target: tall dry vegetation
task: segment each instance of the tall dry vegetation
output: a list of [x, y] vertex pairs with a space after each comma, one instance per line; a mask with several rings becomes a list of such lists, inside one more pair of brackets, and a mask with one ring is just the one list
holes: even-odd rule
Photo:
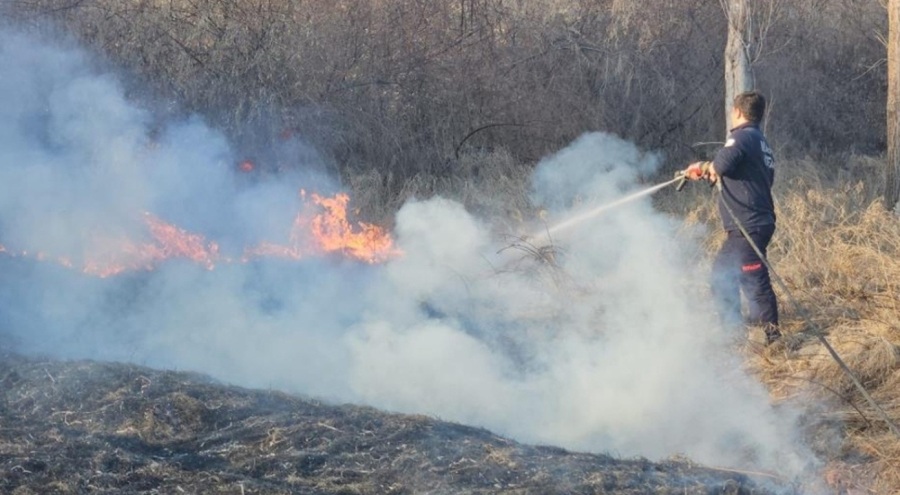
[[[793, 163], [778, 191], [780, 226], [771, 253], [775, 266], [800, 304], [812, 315], [816, 324], [879, 405], [897, 425], [900, 419], [900, 281], [900, 222], [864, 184], [864, 179], [879, 175], [880, 163], [870, 158], [855, 157], [831, 174], [822, 172], [822, 163], [809, 160]], [[774, 354], [758, 354], [749, 362], [778, 398], [796, 398], [811, 393], [830, 400], [831, 407], [819, 414], [844, 429], [844, 441], [831, 452], [829, 467], [831, 484], [850, 493], [898, 493], [900, 489], [900, 439], [890, 432], [880, 413], [871, 407], [813, 334], [817, 329], [807, 323], [781, 293], [782, 304], [785, 308], [786, 329], [793, 341], [791, 349]]]
[[[896, 423], [900, 422], [900, 227], [896, 214], [885, 209], [879, 195], [865, 183], [880, 174], [882, 160], [864, 156], [854, 156], [826, 161], [808, 158], [781, 161], [775, 187], [778, 229], [769, 248], [769, 260], [790, 293], [776, 283], [785, 345], [764, 349], [751, 338], [741, 344], [748, 368], [768, 386], [774, 401], [798, 401], [804, 404], [824, 403], [823, 409], [807, 414], [806, 423], [815, 426], [808, 439], [827, 463], [824, 473], [827, 483], [838, 493], [900, 493], [900, 440], [883, 420], [881, 412], [874, 409], [816, 337], [821, 332], [882, 409]], [[687, 225], [706, 224], [714, 234], [708, 237], [704, 257], [711, 258], [725, 237], [719, 230], [713, 189], [694, 188], [676, 203], [674, 195], [662, 195], [659, 206], [683, 213]]]
[[[775, 401], [798, 401], [805, 404], [825, 403], [822, 409], [810, 414], [808, 424], [819, 424], [820, 431], [811, 433], [810, 440], [827, 463], [823, 474], [836, 493], [900, 493], [900, 439], [890, 432], [879, 411], [875, 411], [820, 342], [815, 332], [822, 333], [878, 404], [896, 424], [900, 420], [900, 281], [900, 226], [896, 214], [885, 209], [877, 193], [865, 185], [867, 180], [880, 176], [881, 161], [860, 155], [841, 159], [817, 160], [809, 158], [781, 161], [775, 188], [779, 226], [768, 253], [771, 262], [790, 292], [789, 296], [776, 284], [786, 345], [765, 349], [749, 340], [741, 347], [747, 357], [747, 367], [767, 385]], [[689, 192], [695, 206], [683, 212], [688, 224], [719, 224], [711, 191], [702, 187]], [[708, 239], [707, 254], [711, 258], [724, 236], [720, 232]], [[665, 197], [663, 207], [672, 206], [671, 197]], [[812, 321], [807, 321], [803, 313], [811, 315]]]

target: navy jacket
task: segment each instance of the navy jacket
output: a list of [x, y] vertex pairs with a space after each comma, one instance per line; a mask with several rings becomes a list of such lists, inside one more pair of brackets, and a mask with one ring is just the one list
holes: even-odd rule
[[775, 224], [774, 202], [771, 191], [775, 173], [773, 153], [758, 125], [754, 123], [746, 123], [732, 129], [725, 145], [717, 154], [713, 162], [714, 168], [722, 184], [722, 193], [719, 197], [719, 213], [726, 231], [740, 230], [723, 204], [726, 201], [737, 218], [749, 232], [757, 227]]

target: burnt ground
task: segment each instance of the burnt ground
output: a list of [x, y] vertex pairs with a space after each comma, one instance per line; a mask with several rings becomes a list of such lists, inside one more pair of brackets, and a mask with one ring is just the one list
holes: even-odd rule
[[0, 357], [0, 492], [14, 494], [91, 493], [361, 494], [462, 493], [552, 494], [556, 493], [677, 494], [774, 494], [743, 474], [709, 469], [679, 461], [653, 463], [646, 460], [620, 460], [604, 455], [573, 453], [558, 448], [523, 445], [480, 429], [413, 415], [388, 414], [368, 407], [337, 406], [278, 392], [251, 390], [221, 384], [201, 375], [156, 370], [121, 364], [35, 360], [14, 356]]

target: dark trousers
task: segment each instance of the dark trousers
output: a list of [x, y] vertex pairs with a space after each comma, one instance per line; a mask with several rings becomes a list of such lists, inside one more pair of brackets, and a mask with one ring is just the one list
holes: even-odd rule
[[[777, 300], [771, 284], [769, 271], [746, 238], [739, 230], [727, 232], [727, 238], [713, 262], [712, 291], [720, 314], [728, 325], [741, 324], [741, 307], [740, 290], [748, 301], [748, 317], [746, 323], [765, 326], [768, 333], [777, 332], [778, 318]], [[765, 257], [767, 254], [767, 247], [775, 231], [775, 225], [748, 228], [749, 235]]]

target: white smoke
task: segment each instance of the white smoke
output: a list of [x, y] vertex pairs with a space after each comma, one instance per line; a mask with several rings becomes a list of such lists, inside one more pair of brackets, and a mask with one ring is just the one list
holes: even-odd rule
[[[395, 235], [404, 256], [378, 267], [332, 260], [270, 261], [221, 267], [212, 271], [188, 262], [170, 262], [153, 272], [107, 279], [90, 278], [58, 266], [5, 258], [0, 293], [0, 329], [19, 351], [64, 357], [120, 360], [161, 367], [201, 371], [236, 384], [268, 387], [479, 425], [525, 441], [657, 459], [679, 453], [712, 464], [766, 469], [797, 476], [814, 460], [797, 436], [795, 411], [773, 408], [763, 387], [745, 373], [700, 294], [705, 284], [687, 263], [694, 241], [677, 237], [678, 222], [654, 210], [648, 200], [634, 202], [578, 226], [555, 240], [553, 262], [526, 249], [505, 249], [482, 222], [453, 201], [438, 198], [406, 204], [397, 214]], [[198, 119], [162, 124], [127, 100], [116, 78], [94, 71], [86, 54], [51, 46], [24, 35], [0, 34], [0, 244], [58, 255], [82, 252], [94, 232], [138, 232], [135, 215], [146, 210], [234, 247], [258, 238], [284, 236], [297, 206], [298, 179], [292, 177], [246, 185], [234, 171], [235, 156], [225, 138]], [[552, 218], [564, 219], [569, 208], [612, 200], [638, 188], [639, 178], [654, 171], [660, 158], [614, 136], [590, 133], [538, 165], [534, 178], [534, 202], [548, 208]]]
[[[676, 240], [677, 222], [654, 211], [648, 202], [630, 204], [579, 226], [559, 243], [566, 249], [555, 258], [560, 267], [554, 278], [526, 269], [496, 270], [497, 263], [511, 263], [510, 256], [487, 256], [492, 246], [483, 227], [456, 204], [441, 200], [407, 204], [398, 214], [397, 238], [408, 256], [387, 266], [388, 284], [377, 289], [392, 299], [378, 307], [392, 307], [387, 317], [371, 317], [350, 335], [354, 391], [367, 402], [392, 409], [423, 412], [490, 427], [523, 439], [587, 450], [605, 449], [623, 454], [661, 458], [681, 451], [701, 461], [737, 465], [752, 461], [780, 471], [799, 472], [809, 458], [793, 433], [791, 412], [773, 412], [764, 389], [744, 373], [730, 346], [732, 336], [722, 334], [698, 291], [702, 284], [684, 260], [690, 258], [682, 240]], [[535, 195], [548, 194], [541, 184], [551, 184], [552, 195], [601, 202], [619, 198], [639, 171], [655, 164], [654, 156], [642, 156], [634, 146], [610, 135], [590, 134], [538, 165]], [[415, 312], [421, 301], [428, 301], [430, 312]]]

